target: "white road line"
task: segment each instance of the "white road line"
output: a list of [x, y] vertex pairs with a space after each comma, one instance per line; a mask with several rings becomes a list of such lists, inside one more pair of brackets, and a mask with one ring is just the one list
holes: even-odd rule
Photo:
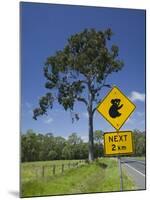
[[132, 169], [140, 174], [145, 177], [145, 174], [142, 173], [133, 167], [132, 167], [129, 165], [125, 163], [123, 164], [125, 165]]

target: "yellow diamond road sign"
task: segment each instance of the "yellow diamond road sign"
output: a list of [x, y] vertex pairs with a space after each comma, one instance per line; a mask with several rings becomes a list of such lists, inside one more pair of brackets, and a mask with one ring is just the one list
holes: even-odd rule
[[133, 153], [133, 149], [132, 132], [130, 131], [119, 131], [121, 132], [116, 132], [104, 133], [104, 154], [109, 156], [110, 155], [116, 155], [131, 154]]
[[111, 90], [103, 100], [97, 107], [97, 111], [113, 126], [116, 130], [119, 130], [125, 122], [129, 117], [134, 110], [136, 106], [116, 87], [113, 87]]

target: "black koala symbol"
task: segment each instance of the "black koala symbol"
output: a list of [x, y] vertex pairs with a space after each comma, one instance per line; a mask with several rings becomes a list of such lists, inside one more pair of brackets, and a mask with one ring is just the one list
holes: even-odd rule
[[109, 115], [113, 118], [115, 118], [121, 116], [121, 115], [122, 114], [117, 111], [122, 108], [123, 104], [121, 105], [120, 106], [120, 101], [122, 100], [118, 99], [112, 99], [111, 102], [112, 104], [109, 110]]

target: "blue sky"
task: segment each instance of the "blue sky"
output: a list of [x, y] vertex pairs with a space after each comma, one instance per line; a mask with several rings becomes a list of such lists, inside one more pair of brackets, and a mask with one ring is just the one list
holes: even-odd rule
[[[25, 3], [21, 3], [20, 18], [21, 28], [21, 130], [24, 134], [27, 129], [32, 129], [39, 133], [44, 133], [51, 132], [55, 135], [59, 135], [66, 137], [73, 132], [77, 132], [84, 140], [87, 140], [88, 134], [88, 122], [87, 113], [85, 107], [80, 103], [75, 105], [75, 110], [80, 113], [80, 120], [72, 124], [70, 114], [69, 112], [65, 112], [62, 107], [56, 105], [53, 110], [50, 110], [48, 116], [39, 117], [37, 121], [32, 119], [32, 110], [38, 106], [38, 99], [48, 91], [44, 87], [45, 81], [46, 81], [43, 75], [43, 68], [46, 57], [54, 55], [57, 50], [61, 50], [67, 42], [67, 38], [71, 35], [81, 31], [86, 28], [94, 28], [97, 30], [104, 30], [110, 27], [114, 33], [111, 42], [118, 45], [120, 50], [119, 56], [124, 62], [124, 67], [120, 72], [112, 74], [107, 80], [107, 83], [116, 85], [122, 90], [124, 94], [130, 98], [136, 105], [136, 109], [127, 122], [123, 126], [120, 130], [131, 130], [136, 129], [145, 130], [145, 10], [119, 9], [77, 6], [54, 5], [52, 4]], [[94, 130], [114, 131], [114, 129], [100, 114], [96, 112], [94, 118]], [[100, 98], [104, 98], [108, 91], [108, 89], [104, 89], [101, 94]]]

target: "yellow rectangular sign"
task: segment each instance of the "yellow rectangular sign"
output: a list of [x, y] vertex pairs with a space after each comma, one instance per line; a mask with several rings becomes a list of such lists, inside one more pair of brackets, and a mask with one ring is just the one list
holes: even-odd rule
[[109, 156], [110, 155], [116, 155], [131, 154], [133, 153], [133, 149], [132, 132], [130, 131], [122, 131], [118, 132], [114, 132], [104, 133], [104, 154]]

